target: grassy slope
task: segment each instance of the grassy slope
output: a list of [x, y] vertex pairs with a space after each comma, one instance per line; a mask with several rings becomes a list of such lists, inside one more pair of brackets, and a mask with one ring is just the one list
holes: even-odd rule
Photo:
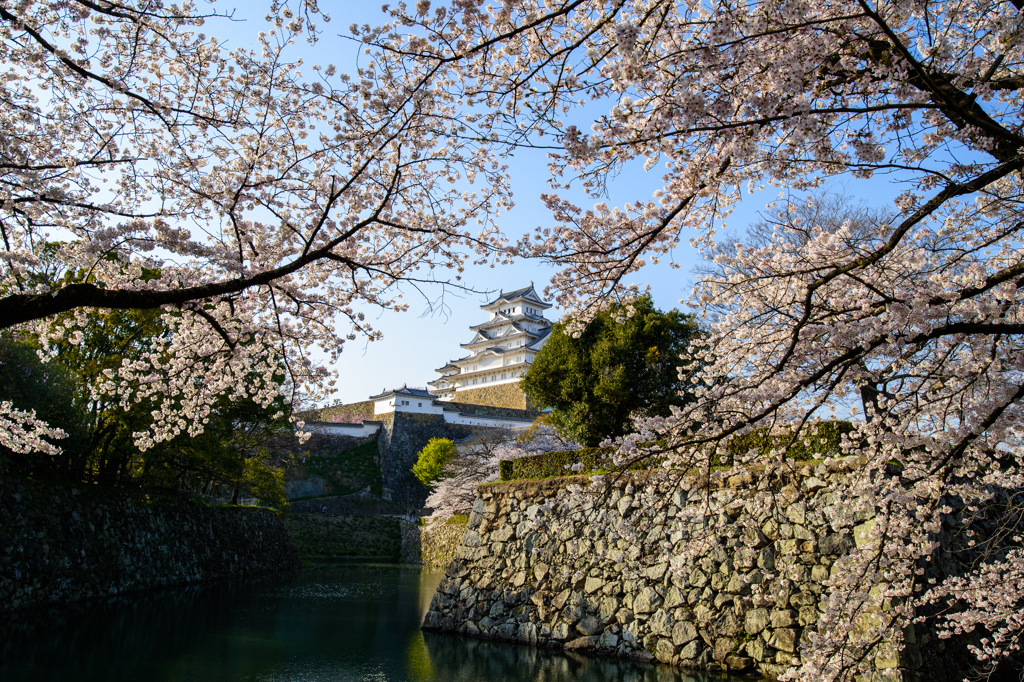
[[379, 453], [377, 443], [373, 441], [330, 457], [316, 456], [308, 456], [305, 462], [297, 461], [289, 467], [287, 474], [289, 480], [304, 480], [314, 476], [319, 477], [331, 485], [333, 489], [332, 496], [341, 496], [357, 492], [368, 486], [373, 494], [379, 496], [382, 491], [382, 484], [380, 468], [374, 461]]

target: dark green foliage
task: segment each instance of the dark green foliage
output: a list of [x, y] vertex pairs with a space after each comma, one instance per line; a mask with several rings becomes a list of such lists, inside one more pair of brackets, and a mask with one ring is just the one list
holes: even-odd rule
[[[291, 407], [279, 399], [265, 408], [250, 400], [232, 401], [222, 396], [205, 422], [203, 433], [193, 436], [184, 434], [140, 452], [134, 434], [150, 430], [156, 404], [148, 399], [121, 404], [120, 398], [94, 394], [94, 389], [122, 366], [157, 351], [172, 331], [162, 317], [167, 311], [161, 309], [90, 310], [80, 343], [74, 343], [66, 336], [52, 344], [53, 359], [41, 364], [34, 354], [39, 341], [30, 335], [16, 337], [8, 334], [0, 338], [0, 397], [20, 409], [36, 409], [39, 417], [71, 434], [57, 443], [63, 452], [55, 456], [35, 454], [10, 458], [13, 473], [130, 487], [162, 487], [208, 494], [234, 501], [251, 494], [267, 503], [283, 503], [283, 480], [280, 474], [280, 445], [294, 446], [293, 428], [288, 419]], [[67, 268], [59, 259], [60, 243], [40, 244], [35, 253], [45, 265], [29, 283], [54, 287], [89, 281], [90, 273]], [[53, 324], [68, 322], [73, 314], [54, 315]], [[159, 271], [143, 269], [142, 281], [159, 276]], [[259, 384], [263, 377], [253, 375], [252, 384]], [[273, 380], [285, 381], [283, 372]]]
[[554, 409], [548, 419], [561, 435], [586, 446], [595, 446], [605, 439], [624, 435], [632, 430], [631, 415], [668, 416], [671, 405], [682, 406], [688, 398], [677, 368], [683, 362], [680, 358], [699, 331], [693, 317], [674, 310], [664, 313], [656, 309], [648, 296], [632, 303], [634, 314], [628, 317], [624, 307], [616, 307], [598, 314], [577, 339], [567, 335], [563, 322], [555, 324], [549, 337], [520, 384], [533, 406]]
[[18, 409], [27, 411], [34, 410], [37, 417], [51, 426], [60, 428], [67, 433], [67, 438], [50, 440], [64, 451], [62, 458], [39, 453], [17, 454], [0, 445], [0, 458], [6, 458], [15, 471], [23, 473], [37, 471], [55, 472], [60, 468], [70, 466], [69, 461], [82, 461], [88, 450], [89, 415], [86, 402], [76, 393], [74, 377], [63, 365], [54, 362], [46, 363], [41, 362], [33, 345], [9, 335], [2, 335], [0, 339], [0, 400], [9, 401]]
[[333, 490], [333, 495], [340, 496], [355, 493], [369, 486], [371, 493], [379, 496], [382, 492], [382, 481], [380, 467], [378, 463], [379, 451], [376, 440], [340, 452], [332, 456], [308, 456], [305, 462], [293, 461], [289, 468], [294, 471], [294, 477], [304, 480], [312, 476], [320, 478], [329, 484]]

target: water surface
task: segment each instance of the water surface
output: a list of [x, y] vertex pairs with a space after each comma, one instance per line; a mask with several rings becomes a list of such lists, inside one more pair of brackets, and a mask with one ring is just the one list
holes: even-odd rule
[[69, 614], [39, 614], [0, 630], [0, 680], [26, 682], [674, 682], [707, 682], [729, 678], [681, 673], [668, 667], [580, 656], [520, 645], [480, 641], [448, 634], [423, 633], [418, 628], [441, 575], [409, 567], [363, 565], [311, 569], [295, 577], [243, 584], [225, 584], [156, 593]]

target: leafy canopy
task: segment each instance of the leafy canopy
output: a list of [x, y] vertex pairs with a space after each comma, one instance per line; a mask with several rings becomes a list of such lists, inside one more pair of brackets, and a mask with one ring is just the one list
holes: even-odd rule
[[677, 368], [698, 328], [692, 317], [675, 310], [666, 313], [655, 309], [650, 297], [644, 296], [631, 303], [613, 306], [594, 317], [577, 336], [568, 332], [566, 323], [556, 323], [546, 343], [538, 353], [521, 385], [529, 400], [539, 408], [554, 408], [548, 420], [564, 436], [590, 448], [606, 439], [621, 436], [631, 431], [633, 416], [667, 416], [672, 406], [682, 406], [686, 401], [685, 384]]
[[444, 477], [446, 466], [456, 453], [456, 449], [452, 440], [444, 438], [431, 438], [418, 456], [417, 462], [413, 466], [412, 471], [416, 478], [428, 487]]

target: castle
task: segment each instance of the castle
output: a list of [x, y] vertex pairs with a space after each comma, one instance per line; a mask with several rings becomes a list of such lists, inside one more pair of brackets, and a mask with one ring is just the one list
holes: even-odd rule
[[[441, 377], [429, 383], [430, 390], [405, 386], [370, 396], [367, 402], [344, 407], [365, 406], [365, 418], [358, 423], [310, 421], [305, 428], [325, 435], [364, 438], [376, 435], [384, 484], [384, 498], [415, 507], [423, 504], [427, 490], [412, 476], [410, 469], [418, 452], [433, 437], [464, 439], [474, 434], [496, 429], [516, 431], [530, 426], [539, 413], [531, 407], [519, 386], [519, 381], [550, 334], [552, 325], [543, 312], [553, 306], [541, 300], [532, 283], [527, 287], [508, 292], [501, 291], [497, 298], [481, 307], [489, 316], [487, 320], [469, 328], [475, 336], [460, 346], [468, 352], [463, 358], [450, 361], [437, 370]], [[318, 419], [324, 419], [331, 410], [323, 409]]]
[[460, 345], [469, 352], [464, 358], [450, 361], [436, 371], [442, 375], [430, 384], [432, 393], [442, 400], [510, 407], [526, 408], [525, 396], [518, 404], [496, 405], [503, 398], [495, 396], [516, 396], [514, 391], [487, 391], [483, 389], [511, 383], [516, 390], [519, 382], [550, 333], [552, 324], [544, 316], [544, 311], [552, 306], [541, 300], [532, 284], [527, 287], [509, 292], [501, 292], [498, 298], [480, 307], [489, 314], [489, 320], [469, 328], [475, 333], [470, 341]]

